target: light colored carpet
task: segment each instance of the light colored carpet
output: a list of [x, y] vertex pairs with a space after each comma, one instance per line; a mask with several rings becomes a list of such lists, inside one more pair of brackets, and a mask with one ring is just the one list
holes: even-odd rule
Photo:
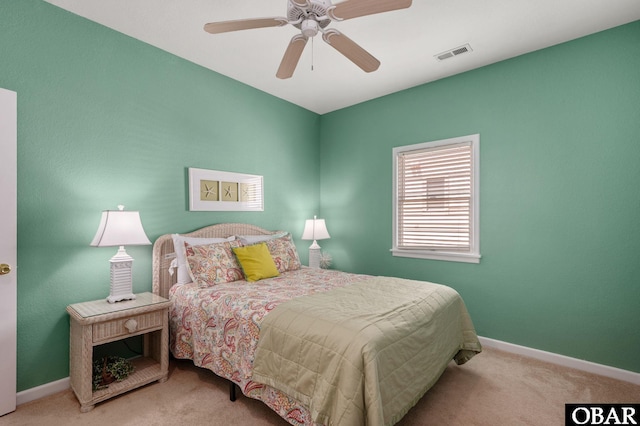
[[[399, 426], [458, 425], [564, 425], [564, 403], [640, 403], [640, 386], [554, 365], [485, 347], [485, 351], [463, 366], [450, 365], [439, 381], [398, 424]], [[97, 405], [95, 409], [87, 413], [80, 413], [79, 404], [70, 390], [19, 406], [16, 411], [0, 418], [0, 425], [41, 425], [96, 426], [119, 425], [154, 426], [179, 424], [225, 426], [241, 425], [251, 426], [274, 425], [284, 426], [288, 424], [259, 401], [247, 398], [238, 391], [237, 402], [229, 402], [227, 382], [187, 361], [171, 360], [169, 381], [161, 384], [154, 383]]]

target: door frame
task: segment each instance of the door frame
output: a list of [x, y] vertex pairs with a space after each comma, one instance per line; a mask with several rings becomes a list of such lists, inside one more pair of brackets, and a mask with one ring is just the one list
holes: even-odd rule
[[0, 88], [0, 166], [0, 195], [2, 199], [0, 211], [0, 264], [7, 264], [11, 266], [11, 272], [0, 276], [0, 355], [0, 416], [16, 410], [17, 366], [17, 96], [16, 92]]

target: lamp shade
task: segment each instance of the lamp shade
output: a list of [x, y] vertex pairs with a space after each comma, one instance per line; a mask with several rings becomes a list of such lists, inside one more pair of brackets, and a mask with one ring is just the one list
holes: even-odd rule
[[113, 246], [138, 245], [150, 245], [151, 243], [146, 235], [142, 225], [138, 211], [126, 211], [122, 210], [111, 210], [103, 211], [98, 231], [90, 245], [98, 247]]
[[302, 237], [303, 240], [316, 240], [329, 239], [330, 237], [324, 219], [318, 219], [314, 217], [314, 219], [310, 219], [305, 221], [305, 226]]

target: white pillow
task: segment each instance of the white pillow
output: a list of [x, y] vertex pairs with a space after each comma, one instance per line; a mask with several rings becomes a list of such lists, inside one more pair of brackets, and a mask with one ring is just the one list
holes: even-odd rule
[[265, 235], [245, 235], [236, 237], [245, 245], [250, 245], [282, 237], [288, 234], [287, 232], [280, 232], [280, 233]]
[[174, 265], [172, 261], [172, 267], [177, 266], [177, 284], [185, 284], [193, 282], [190, 276], [186, 259], [185, 242], [191, 245], [205, 245], [229, 241], [234, 241], [236, 237], [232, 236], [227, 238], [209, 238], [187, 237], [177, 234], [172, 234], [173, 243], [176, 256], [176, 265]]

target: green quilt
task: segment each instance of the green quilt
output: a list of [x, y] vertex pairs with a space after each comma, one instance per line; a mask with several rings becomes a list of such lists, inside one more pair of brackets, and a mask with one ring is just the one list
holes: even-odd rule
[[450, 287], [426, 282], [384, 277], [373, 277], [356, 284], [322, 293], [297, 298], [279, 305], [263, 319], [254, 362], [253, 380], [274, 387], [297, 399], [308, 407], [315, 423], [329, 425], [391, 425], [399, 421], [437, 380], [453, 358], [460, 365], [482, 350], [464, 303], [459, 294]]

